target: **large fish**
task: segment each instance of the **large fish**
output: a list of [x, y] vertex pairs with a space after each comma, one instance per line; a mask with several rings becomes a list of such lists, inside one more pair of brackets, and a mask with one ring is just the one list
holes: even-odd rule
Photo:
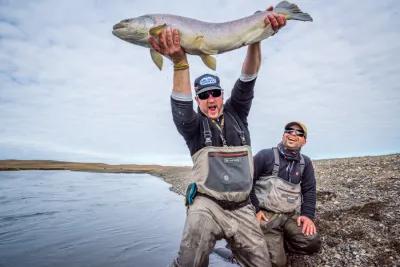
[[[150, 48], [151, 57], [160, 70], [162, 69], [163, 59], [162, 55], [152, 49], [148, 41], [149, 35], [157, 36], [163, 28], [168, 27], [179, 29], [181, 45], [187, 53], [194, 55], [199, 55], [204, 63], [210, 68], [216, 70], [216, 59], [210, 55], [215, 55], [239, 48], [262, 40], [274, 34], [271, 24], [265, 26], [264, 19], [269, 11], [258, 11], [253, 15], [229, 22], [221, 23], [213, 23], [205, 22], [185, 17], [163, 14], [157, 14], [145, 15], [130, 19], [123, 20], [114, 26], [112, 33], [116, 36], [128, 42], [145, 47]], [[313, 21], [310, 15], [301, 11], [297, 5], [282, 0], [274, 9], [274, 13], [283, 14], [288, 20]]]

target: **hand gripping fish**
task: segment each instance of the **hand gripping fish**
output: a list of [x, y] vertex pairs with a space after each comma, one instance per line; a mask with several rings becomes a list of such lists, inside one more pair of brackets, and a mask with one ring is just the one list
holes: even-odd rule
[[[265, 25], [264, 20], [269, 11], [258, 11], [253, 15], [229, 22], [221, 23], [213, 23], [205, 22], [185, 17], [163, 14], [157, 14], [145, 15], [130, 19], [123, 20], [114, 26], [112, 33], [121, 39], [134, 44], [149, 48], [152, 59], [159, 69], [162, 70], [163, 58], [161, 54], [152, 49], [148, 41], [150, 35], [157, 37], [163, 28], [168, 27], [179, 29], [180, 37], [180, 43], [186, 53], [200, 56], [205, 65], [214, 70], [216, 69], [216, 60], [212, 55], [220, 54], [232, 50], [260, 41], [269, 37], [275, 33], [271, 25]], [[288, 20], [313, 21], [310, 15], [301, 11], [297, 5], [282, 0], [275, 8], [273, 12], [284, 15]]]

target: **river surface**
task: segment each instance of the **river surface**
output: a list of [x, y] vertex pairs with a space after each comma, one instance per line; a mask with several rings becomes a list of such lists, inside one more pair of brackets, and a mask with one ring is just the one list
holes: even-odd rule
[[[168, 266], [177, 253], [185, 218], [185, 209], [182, 197], [170, 191], [168, 184], [156, 177], [144, 174], [117, 174], [59, 171], [17, 171], [15, 172], [0, 172], [0, 267], [8, 267], [83, 266], [111, 266], [115, 267], [132, 266]], [[225, 262], [212, 253], [209, 266], [237, 266]]]

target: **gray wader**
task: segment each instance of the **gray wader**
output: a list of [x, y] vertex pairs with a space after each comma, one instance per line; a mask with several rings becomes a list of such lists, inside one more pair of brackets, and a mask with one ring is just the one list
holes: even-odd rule
[[[233, 117], [237, 127], [235, 127], [242, 141], [242, 145], [230, 147], [226, 146], [220, 147], [211, 146], [211, 133], [208, 119], [203, 120], [205, 142], [206, 146], [193, 155], [193, 181], [197, 188], [197, 195], [188, 207], [186, 220], [178, 256], [173, 263], [173, 266], [208, 266], [209, 256], [213, 249], [217, 240], [225, 239], [230, 246], [237, 262], [242, 266], [271, 266], [268, 251], [260, 225], [256, 219], [254, 208], [249, 200], [249, 195], [252, 187], [253, 167], [251, 148], [246, 143], [245, 137], [236, 120], [231, 114], [225, 113]], [[221, 133], [221, 138], [224, 144], [226, 143]]]
[[[278, 177], [279, 169], [279, 153], [277, 148], [273, 148], [274, 156], [274, 168], [271, 176], [263, 176], [257, 181], [254, 190], [260, 204], [258, 204], [268, 220], [261, 223], [261, 228], [264, 234], [265, 240], [267, 244], [271, 260], [273, 266], [285, 266], [287, 262], [285, 247], [288, 252], [299, 254], [311, 254], [317, 252], [321, 246], [321, 242], [318, 234], [310, 236], [305, 236], [302, 232], [302, 228], [296, 225], [298, 219], [302, 201], [301, 188], [301, 183], [295, 184]], [[303, 156], [301, 156], [300, 165], [300, 177], [303, 174], [305, 162]]]

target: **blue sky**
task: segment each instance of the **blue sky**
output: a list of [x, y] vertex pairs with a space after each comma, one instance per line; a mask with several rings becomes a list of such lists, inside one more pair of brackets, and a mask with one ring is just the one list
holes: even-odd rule
[[[279, 2], [211, 0], [196, 1], [117, 1], [65, 1], [0, 1], [0, 159], [45, 159], [125, 163], [190, 164], [189, 152], [181, 136], [177, 133], [170, 114], [170, 94], [172, 86], [172, 68], [169, 62], [161, 73], [152, 62], [146, 49], [121, 41], [111, 34], [112, 26], [122, 19], [153, 13], [168, 13], [214, 22], [222, 22], [243, 17]], [[327, 158], [383, 154], [400, 152], [400, 88], [399, 84], [400, 62], [400, 3], [396, 1], [343, 1], [328, 4], [322, 1], [296, 1], [300, 8], [312, 15], [314, 23], [291, 21], [278, 34], [262, 42], [263, 62], [256, 85], [256, 94], [249, 120], [254, 152], [277, 144], [281, 138], [283, 125], [290, 120], [301, 120], [309, 127], [309, 139], [302, 152], [314, 158]], [[243, 48], [217, 56], [218, 71], [212, 73], [219, 75], [227, 96], [239, 74], [245, 52]], [[208, 70], [197, 56], [189, 56], [192, 80]]]

